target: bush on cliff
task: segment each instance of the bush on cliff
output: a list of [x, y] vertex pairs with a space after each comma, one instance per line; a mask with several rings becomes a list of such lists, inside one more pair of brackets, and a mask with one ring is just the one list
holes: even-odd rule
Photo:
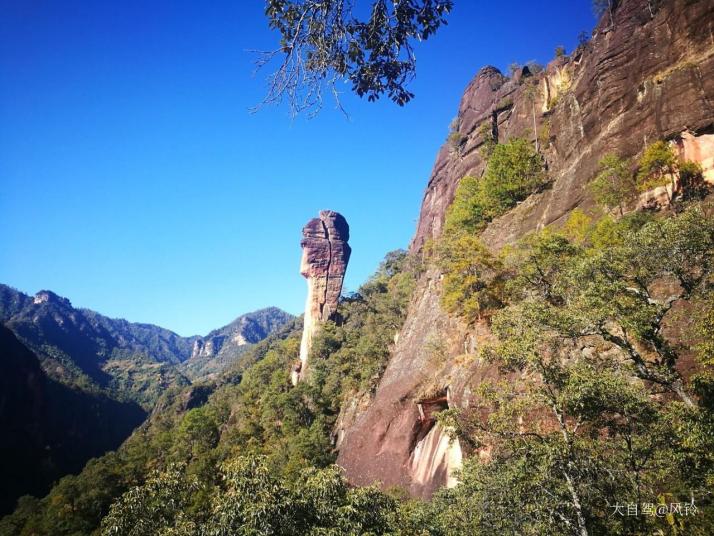
[[624, 214], [624, 209], [627, 204], [636, 198], [638, 192], [637, 185], [628, 161], [614, 154], [607, 154], [600, 160], [598, 174], [589, 186], [597, 203], [606, 207], [611, 210], [618, 208], [621, 216]]
[[460, 316], [470, 323], [482, 316], [485, 311], [500, 306], [503, 280], [501, 263], [478, 239], [477, 235], [491, 219], [501, 215], [521, 201], [544, 186], [547, 181], [542, 158], [526, 140], [516, 138], [492, 148], [484, 175], [479, 179], [467, 176], [462, 179], [456, 191], [454, 200], [447, 212], [443, 235], [435, 249], [437, 263], [444, 274], [442, 300], [442, 306], [448, 311]]
[[454, 200], [447, 213], [445, 224], [445, 233], [464, 231], [472, 233], [479, 232], [491, 220], [503, 214], [518, 203], [547, 184], [547, 178], [542, 157], [535, 151], [531, 143], [523, 139], [515, 138], [505, 143], [493, 145], [484, 174], [480, 179], [468, 176], [462, 179], [456, 191]]
[[[450, 419], [466, 445], [490, 447], [487, 463], [477, 456], [466, 461], [459, 486], [441, 493], [427, 509], [440, 520], [442, 534], [709, 534], [714, 523], [710, 490], [714, 479], [714, 399], [712, 284], [714, 273], [714, 224], [705, 206], [693, 205], [680, 214], [656, 218], [636, 214], [616, 221], [609, 218], [589, 223], [581, 216], [567, 236], [549, 229], [527, 237], [504, 254], [503, 266], [508, 275], [503, 307], [493, 314], [490, 324], [497, 341], [483, 348], [480, 358], [508, 374], [507, 379], [481, 381], [475, 402]], [[673, 338], [679, 331], [681, 340], [699, 341], [691, 348]], [[695, 367], [695, 375], [682, 373]], [[654, 515], [656, 507], [667, 514]]]

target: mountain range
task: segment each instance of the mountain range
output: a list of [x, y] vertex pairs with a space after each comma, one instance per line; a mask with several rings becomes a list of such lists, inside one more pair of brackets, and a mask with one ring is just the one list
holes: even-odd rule
[[173, 387], [187, 386], [194, 382], [204, 382], [236, 362], [246, 350], [292, 320], [292, 315], [273, 307], [242, 315], [224, 327], [212, 331], [206, 336], [184, 337], [158, 326], [110, 318], [88, 309], [75, 308], [68, 299], [45, 289], [32, 296], [0, 283], [0, 366], [2, 386], [0, 390], [0, 427], [11, 431], [2, 442], [3, 451], [14, 454], [3, 459], [13, 460], [11, 466], [1, 468], [0, 510], [6, 512], [23, 493], [42, 494], [58, 476], [79, 471], [88, 459], [114, 449], [144, 420], [162, 393]]

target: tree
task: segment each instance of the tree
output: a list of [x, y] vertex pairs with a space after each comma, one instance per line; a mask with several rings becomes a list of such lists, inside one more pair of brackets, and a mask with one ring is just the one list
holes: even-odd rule
[[675, 192], [678, 167], [678, 159], [669, 143], [663, 140], [659, 140], [649, 145], [645, 150], [639, 162], [639, 169], [637, 177], [639, 188], [644, 191], [660, 186], [666, 186], [669, 184], [671, 191], [667, 190], [667, 196], [668, 200], [671, 204]]
[[[490, 316], [495, 342], [483, 346], [481, 356], [507, 375], [496, 382], [480, 379], [475, 398], [468, 407], [448, 416], [456, 433], [473, 448], [484, 448], [485, 457], [475, 456], [465, 462], [459, 487], [440, 493], [429, 510], [448, 534], [595, 534], [710, 533], [711, 519], [614, 515], [612, 508], [666, 502], [709, 505], [710, 488], [714, 480], [714, 375], [711, 370], [714, 333], [710, 286], [714, 256], [714, 225], [697, 205], [669, 218], [649, 219], [627, 216], [616, 222], [608, 217], [608, 240], [593, 238], [600, 224], [588, 225], [577, 245], [551, 230], [533, 234], [508, 251], [505, 262], [508, 282], [503, 307]], [[673, 307], [683, 304], [693, 323], [701, 368], [687, 380], [681, 375], [677, 364], [684, 349], [664, 335], [677, 315]]]
[[221, 536], [225, 535], [248, 536], [266, 535], [287, 536], [298, 534], [360, 535], [367, 534], [394, 534], [397, 508], [396, 502], [374, 487], [350, 489], [336, 465], [321, 470], [305, 469], [294, 482], [278, 478], [264, 456], [240, 456], [225, 463], [220, 470], [222, 484], [213, 493], [210, 511], [194, 513], [187, 510], [187, 499], [200, 484], [186, 477], [179, 468], [172, 468], [162, 473], [155, 473], [144, 485], [133, 488], [112, 505], [110, 513], [102, 522], [102, 534], [106, 536], [114, 535], [141, 536], [156, 535], [165, 536]]
[[367, 18], [356, 17], [353, 13], [361, 11], [346, 0], [267, 0], [265, 11], [270, 28], [280, 33], [280, 44], [275, 50], [259, 53], [258, 69], [278, 58], [279, 66], [268, 79], [268, 92], [262, 104], [278, 103], [287, 98], [292, 114], [303, 112], [314, 114], [321, 108], [325, 91], [331, 92], [339, 106], [338, 81], [348, 81], [357, 95], [373, 101], [384, 95], [399, 105], [404, 105], [414, 97], [407, 87], [415, 75], [414, 42], [427, 40], [444, 24], [452, 6], [452, 0], [371, 0]]
[[494, 131], [494, 126], [492, 120], [485, 120], [479, 127], [478, 132], [482, 142], [480, 153], [482, 157], [486, 160], [490, 157], [497, 143], [497, 137]]
[[505, 143], [496, 145], [488, 162], [485, 173], [481, 180], [481, 190], [483, 214], [487, 221], [499, 216], [542, 187], [547, 183], [547, 176], [544, 171], [544, 163], [542, 158], [527, 140], [519, 138], [514, 138]]
[[692, 161], [680, 161], [679, 166], [679, 185], [682, 195], [685, 200], [694, 199], [703, 199], [709, 191], [709, 186], [704, 179], [703, 168], [699, 163]]
[[589, 186], [597, 203], [606, 207], [611, 210], [615, 208], [619, 209], [620, 215], [624, 215], [624, 206], [635, 198], [637, 194], [637, 185], [627, 161], [614, 154], [607, 154], [599, 161], [599, 172]]
[[457, 314], [470, 323], [482, 317], [485, 311], [501, 307], [503, 280], [500, 260], [492, 254], [473, 233], [460, 232], [449, 234], [440, 242], [437, 252], [438, 263], [444, 274], [441, 302], [446, 311]]
[[463, 232], [474, 233], [482, 230], [485, 220], [480, 180], [472, 176], [467, 176], [462, 178], [456, 190], [453, 202], [448, 208], [445, 223], [444, 234]]
[[[494, 317], [493, 328], [500, 342], [484, 351], [486, 358], [512, 373], [509, 381], [481, 385], [482, 406], [473, 411], [470, 429], [480, 444], [492, 446], [492, 458], [486, 465], [468, 464], [466, 470], [466, 490], [483, 505], [472, 509], [481, 512], [478, 534], [493, 534], [486, 528], [502, 522], [511, 530], [502, 531], [523, 534], [563, 534], [622, 533], [621, 520], [612, 517], [606, 505], [627, 502], [639, 503], [655, 483], [654, 469], [648, 482], [643, 477], [644, 469], [658, 466], [653, 455], [666, 444], [663, 437], [649, 433], [657, 417], [657, 410], [644, 386], [630, 381], [615, 359], [604, 354], [589, 355], [548, 327], [554, 309], [543, 301], [528, 299], [520, 304], [500, 312]], [[485, 422], [475, 416], [494, 407]], [[510, 520], [507, 511], [519, 511]]]
[[123, 535], [130, 536], [143, 536], [151, 534], [182, 535], [188, 536], [196, 533], [196, 524], [185, 516], [184, 510], [188, 504], [191, 493], [196, 492], [199, 486], [197, 481], [187, 478], [181, 466], [173, 466], [163, 472], [154, 472], [144, 485], [134, 487], [122, 495], [111, 507], [109, 513], [102, 521], [101, 532], [103, 536]]

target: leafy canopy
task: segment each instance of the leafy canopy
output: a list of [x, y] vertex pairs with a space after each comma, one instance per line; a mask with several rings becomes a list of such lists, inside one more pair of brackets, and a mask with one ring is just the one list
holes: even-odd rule
[[[466, 409], [450, 411], [446, 417], [463, 444], [475, 449], [488, 446], [486, 460], [476, 455], [466, 461], [458, 487], [440, 492], [434, 501], [420, 511], [420, 518], [439, 519], [444, 534], [709, 534], [713, 524], [710, 489], [714, 479], [714, 374], [712, 367], [712, 272], [714, 256], [714, 230], [710, 206], [695, 204], [678, 214], [658, 218], [638, 212], [615, 221], [607, 216], [596, 222], [576, 212], [563, 233], [549, 230], [534, 233], [503, 252], [493, 290], [487, 281], [478, 291], [482, 296], [497, 289], [501, 302], [489, 315], [495, 341], [482, 347], [479, 362], [489, 362], [501, 370], [500, 379], [479, 381], [474, 402]], [[694, 500], [699, 515], [627, 516], [613, 515], [612, 505], [692, 505]], [[680, 369], [681, 358], [692, 356], [690, 348], [671, 339], [671, 333], [691, 326], [684, 340], [696, 341], [697, 373], [685, 378]], [[473, 270], [493, 256], [474, 237]], [[451, 251], [459, 267], [466, 252]], [[468, 287], [460, 299], [450, 298], [464, 308]]]
[[599, 161], [599, 172], [589, 186], [597, 203], [606, 207], [611, 210], [617, 208], [622, 216], [625, 206], [637, 196], [637, 185], [630, 168], [628, 161], [614, 154], [607, 154]]
[[[270, 27], [280, 33], [279, 47], [272, 51], [262, 53], [258, 63], [259, 68], [277, 58], [279, 62], [278, 68], [269, 78], [269, 88], [264, 103], [277, 103], [286, 97], [294, 115], [301, 112], [315, 113], [322, 107], [324, 91], [331, 93], [339, 104], [338, 81], [348, 81], [356, 94], [373, 102], [384, 95], [399, 105], [404, 105], [414, 97], [407, 87], [415, 75], [416, 61], [413, 47], [414, 43], [426, 40], [444, 24], [452, 6], [452, 0], [372, 0], [368, 2], [350, 2], [346, 0], [267, 0], [265, 11]], [[368, 13], [366, 17], [354, 15], [361, 12]]]

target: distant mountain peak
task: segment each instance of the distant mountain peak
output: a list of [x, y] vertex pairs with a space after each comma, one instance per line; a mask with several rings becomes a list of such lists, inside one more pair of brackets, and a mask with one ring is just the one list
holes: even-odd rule
[[62, 297], [51, 291], [47, 290], [41, 290], [34, 295], [33, 304], [52, 303], [68, 307], [73, 307], [69, 299]]

